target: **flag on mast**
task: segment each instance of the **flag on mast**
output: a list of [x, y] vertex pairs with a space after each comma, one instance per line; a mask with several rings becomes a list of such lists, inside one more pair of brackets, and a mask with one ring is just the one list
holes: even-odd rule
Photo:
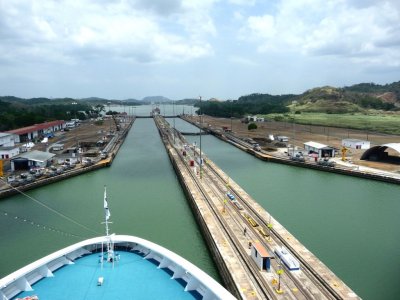
[[107, 222], [108, 220], [109, 219], [111, 214], [110, 213], [108, 206], [107, 197], [106, 191], [106, 187], [105, 186], [104, 195], [104, 202], [105, 218]]

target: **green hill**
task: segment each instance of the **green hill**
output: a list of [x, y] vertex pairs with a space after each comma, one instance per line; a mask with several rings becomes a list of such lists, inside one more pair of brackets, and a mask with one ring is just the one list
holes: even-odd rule
[[359, 84], [355, 86], [340, 88], [329, 87], [329, 86], [311, 89], [296, 97], [289, 106], [292, 112], [300, 112], [336, 113], [334, 114], [347, 113], [364, 112], [368, 110], [397, 110], [400, 106], [400, 86], [400, 82], [383, 86], [371, 84]]

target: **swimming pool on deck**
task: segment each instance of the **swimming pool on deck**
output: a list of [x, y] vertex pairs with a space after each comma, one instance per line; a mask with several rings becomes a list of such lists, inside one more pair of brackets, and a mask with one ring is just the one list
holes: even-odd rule
[[[102, 265], [99, 253], [91, 254], [78, 259], [73, 264], [64, 266], [54, 273], [54, 277], [50, 277], [42, 279], [32, 286], [33, 291], [25, 292], [21, 293], [13, 299], [22, 298], [33, 295], [37, 295], [39, 300], [88, 299], [189, 299], [202, 299], [201, 295], [196, 292], [188, 292], [184, 291], [184, 283], [178, 280], [171, 279], [172, 276], [168, 269], [161, 269], [151, 260], [144, 259], [140, 254], [131, 252], [119, 251], [120, 260], [113, 263], [105, 262]], [[99, 277], [103, 277], [102, 285], [98, 285]]]

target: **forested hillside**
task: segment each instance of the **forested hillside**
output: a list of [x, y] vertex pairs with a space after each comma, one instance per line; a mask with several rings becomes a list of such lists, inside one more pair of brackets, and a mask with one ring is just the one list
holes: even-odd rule
[[10, 97], [0, 97], [0, 131], [4, 131], [27, 126], [47, 121], [60, 120], [67, 120], [73, 118], [82, 118], [81, 111], [91, 114], [92, 108], [89, 104], [71, 99], [64, 99], [52, 100], [45, 98], [23, 99], [14, 97]]
[[247, 114], [257, 114], [280, 113], [289, 112], [288, 104], [290, 104], [292, 99], [294, 99], [295, 95], [285, 95], [277, 96], [266, 94], [258, 94], [258, 93], [240, 97], [237, 101], [228, 100], [223, 102], [219, 101], [204, 101], [195, 105], [200, 107], [200, 113], [218, 117], [241, 117]]
[[112, 100], [94, 97], [81, 99], [65, 98], [50, 99], [45, 97], [25, 99], [12, 96], [0, 96], [0, 131], [5, 131], [53, 120], [68, 120], [73, 118], [77, 118], [82, 120], [91, 117], [97, 117], [101, 112], [105, 112], [107, 105], [141, 105], [146, 103], [135, 99], [119, 100]]
[[282, 113], [291, 111], [296, 113], [307, 112], [313, 112], [333, 114], [342, 113], [366, 112], [370, 110], [395, 111], [400, 109], [400, 81], [391, 84], [381, 85], [370, 83], [363, 83], [343, 88], [327, 87], [323, 87], [311, 89], [299, 95], [286, 94], [288, 95], [253, 94], [240, 97], [237, 101], [205, 101], [196, 104], [200, 109], [200, 113], [218, 117], [242, 117], [247, 114], [259, 114]]

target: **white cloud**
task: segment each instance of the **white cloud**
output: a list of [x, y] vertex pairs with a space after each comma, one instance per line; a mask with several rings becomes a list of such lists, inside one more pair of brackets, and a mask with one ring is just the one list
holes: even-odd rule
[[228, 0], [229, 3], [237, 5], [251, 6], [255, 5], [256, 1], [257, 0]]
[[239, 33], [240, 39], [251, 41], [257, 44], [260, 52], [288, 51], [299, 52], [309, 56], [322, 55], [329, 55], [353, 59], [354, 62], [371, 63], [400, 64], [400, 51], [393, 51], [393, 46], [399, 47], [400, 43], [400, 28], [399, 24], [400, 16], [400, 5], [395, 1], [342, 1], [328, 0], [322, 4], [317, 0], [287, 0], [280, 2], [277, 6], [277, 11], [275, 15], [266, 14], [258, 16], [249, 16]]
[[233, 14], [233, 18], [237, 21], [242, 21], [244, 18], [243, 14], [238, 11], [235, 11]]
[[173, 94], [174, 98], [186, 97], [195, 91], [219, 98], [233, 97], [256, 91], [277, 93], [300, 92], [316, 85], [347, 85], [361, 81], [383, 83], [398, 80], [400, 63], [400, 0], [272, 0], [268, 1], [246, 0], [11, 0], [0, 0], [0, 89], [2, 93], [25, 96], [85, 96], [98, 95], [110, 98], [154, 94]]
[[216, 30], [208, 12], [212, 7], [214, 1], [204, 1], [194, 0], [188, 1], [176, 0], [150, 1], [138, 0], [106, 1], [102, 0], [94, 1], [85, 0], [77, 1], [57, 1], [53, 0], [31, 1], [3, 1], [0, 13], [0, 55], [16, 61], [30, 61], [40, 58], [45, 60], [69, 63], [80, 60], [83, 54], [85, 58], [124, 59], [139, 62], [159, 62], [182, 61], [209, 55], [213, 52], [211, 45], [207, 41], [207, 36], [216, 34]]
[[253, 67], [258, 65], [252, 60], [245, 57], [232, 55], [230, 56], [229, 57], [229, 61], [235, 64], [246, 66], [248, 66]]
[[274, 17], [270, 15], [265, 15], [263, 16], [250, 16], [247, 20], [247, 26], [246, 31], [250, 31], [252, 35], [254, 38], [264, 40], [272, 38], [277, 34], [276, 30], [277, 30]]

